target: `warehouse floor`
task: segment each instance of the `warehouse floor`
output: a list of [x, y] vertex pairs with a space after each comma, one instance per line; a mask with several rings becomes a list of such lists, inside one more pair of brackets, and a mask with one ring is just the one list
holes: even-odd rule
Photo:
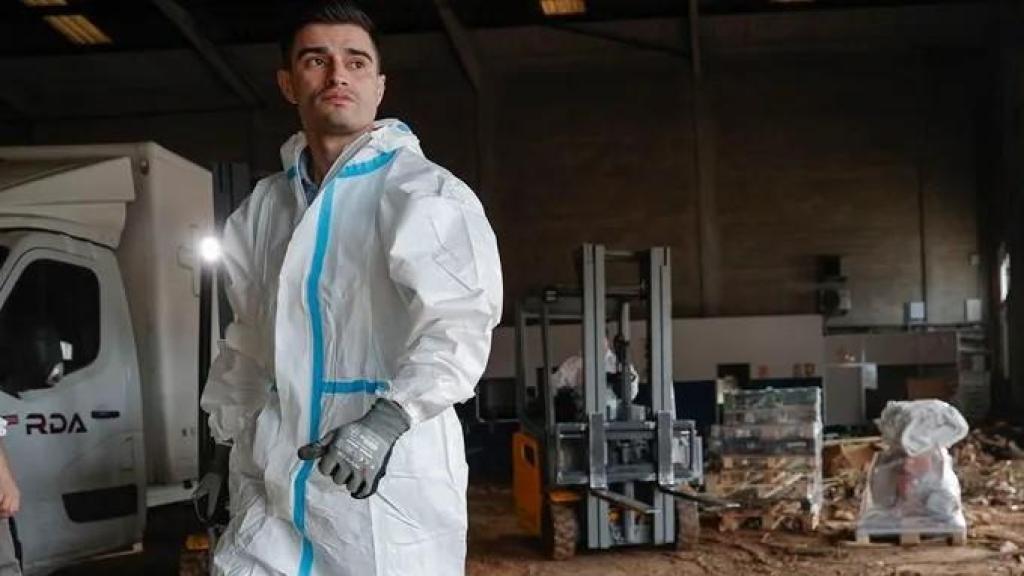
[[1024, 552], [1017, 550], [1000, 554], [999, 550], [1008, 540], [1024, 549], [1024, 512], [1001, 512], [985, 507], [986, 529], [970, 538], [967, 546], [954, 547], [943, 544], [927, 544], [911, 547], [885, 544], [857, 547], [842, 544], [849, 536], [800, 535], [778, 531], [767, 534], [755, 531], [720, 533], [712, 526], [705, 526], [700, 546], [692, 552], [646, 548], [597, 552], [583, 551], [570, 561], [554, 562], [544, 558], [538, 543], [526, 535], [516, 522], [511, 492], [501, 487], [475, 487], [470, 494], [470, 548], [467, 575], [472, 576], [674, 576], [711, 574], [823, 575], [991, 575], [1024, 575]]
[[[692, 552], [678, 552], [670, 548], [641, 548], [599, 552], [583, 550], [571, 561], [553, 562], [544, 558], [539, 542], [528, 536], [516, 520], [511, 490], [502, 486], [474, 486], [469, 494], [470, 526], [467, 576], [672, 576], [744, 574], [820, 576], [855, 575], [1024, 575], [1024, 551], [1007, 549], [1017, 545], [1024, 550], [1024, 512], [1002, 511], [986, 505], [982, 511], [968, 504], [968, 515], [974, 525], [967, 546], [925, 545], [905, 548], [886, 544], [853, 548], [840, 542], [849, 535], [832, 537], [773, 532], [767, 537], [753, 530], [719, 534], [713, 526], [705, 526], [700, 546]], [[93, 562], [60, 571], [58, 576], [88, 576], [104, 574], [145, 574], [149, 576], [178, 575], [178, 552], [186, 534], [197, 527], [189, 516], [191, 507], [180, 506], [158, 509], [159, 521], [152, 520], [143, 553]]]

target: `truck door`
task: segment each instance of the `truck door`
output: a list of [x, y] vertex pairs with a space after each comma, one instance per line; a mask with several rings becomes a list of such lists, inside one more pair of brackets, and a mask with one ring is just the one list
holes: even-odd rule
[[[107, 250], [63, 237], [62, 245], [70, 251], [35, 247], [4, 265], [0, 288], [0, 346], [17, 351], [14, 356], [27, 359], [19, 365], [0, 365], [0, 413], [10, 424], [4, 442], [22, 495], [21, 510], [15, 519], [23, 548], [24, 564], [30, 574], [74, 560], [141, 541], [145, 513], [140, 391], [132, 330], [120, 276], [114, 257]], [[51, 370], [47, 360], [36, 362], [45, 366], [24, 366], [39, 357], [47, 358], [47, 351], [55, 350], [63, 369]]]

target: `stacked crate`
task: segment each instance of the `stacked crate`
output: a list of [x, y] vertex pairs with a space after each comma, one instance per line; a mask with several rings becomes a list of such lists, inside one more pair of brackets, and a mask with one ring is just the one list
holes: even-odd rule
[[711, 457], [707, 485], [710, 492], [724, 499], [739, 503], [742, 507], [721, 513], [722, 530], [733, 530], [754, 519], [758, 520], [762, 529], [771, 530], [783, 525], [811, 531], [817, 526], [822, 500], [822, 460], [823, 428], [821, 416], [821, 389], [814, 387], [781, 389], [743, 390], [728, 392], [724, 395], [723, 424], [713, 426], [709, 443]]

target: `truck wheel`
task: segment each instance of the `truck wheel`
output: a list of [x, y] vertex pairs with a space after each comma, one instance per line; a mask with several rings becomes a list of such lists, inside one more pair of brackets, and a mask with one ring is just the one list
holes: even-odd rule
[[563, 504], [548, 504], [545, 522], [545, 545], [548, 555], [551, 559], [560, 561], [570, 559], [575, 555], [579, 531], [579, 523], [574, 506]]
[[688, 501], [677, 499], [675, 504], [676, 518], [676, 550], [691, 550], [696, 547], [700, 537], [700, 529], [699, 509], [696, 502]]

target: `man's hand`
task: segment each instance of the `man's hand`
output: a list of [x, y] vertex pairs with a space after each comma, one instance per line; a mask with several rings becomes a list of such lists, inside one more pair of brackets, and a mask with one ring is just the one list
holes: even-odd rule
[[[228, 471], [228, 462], [230, 451], [230, 446], [218, 444], [215, 447], [213, 459], [208, 466], [208, 470], [200, 480], [192, 494], [193, 503], [197, 517], [202, 524], [209, 524], [212, 520], [217, 511], [217, 506]], [[205, 506], [203, 501], [205, 497]]]
[[[203, 475], [193, 492], [192, 497], [197, 517], [204, 524], [208, 524], [215, 515], [219, 498], [224, 481], [224, 477], [219, 473], [211, 471]], [[205, 505], [203, 507], [203, 499], [206, 498]]]
[[12, 476], [8, 473], [0, 474], [0, 518], [5, 519], [13, 516], [20, 510], [20, 492]]
[[299, 448], [299, 459], [306, 460], [320, 459], [318, 466], [320, 472], [331, 477], [336, 484], [345, 486], [354, 498], [366, 498], [375, 493], [380, 480], [384, 475], [394, 444], [401, 435], [409, 429], [409, 418], [401, 407], [388, 399], [379, 399], [361, 419], [332, 430], [322, 440]]

